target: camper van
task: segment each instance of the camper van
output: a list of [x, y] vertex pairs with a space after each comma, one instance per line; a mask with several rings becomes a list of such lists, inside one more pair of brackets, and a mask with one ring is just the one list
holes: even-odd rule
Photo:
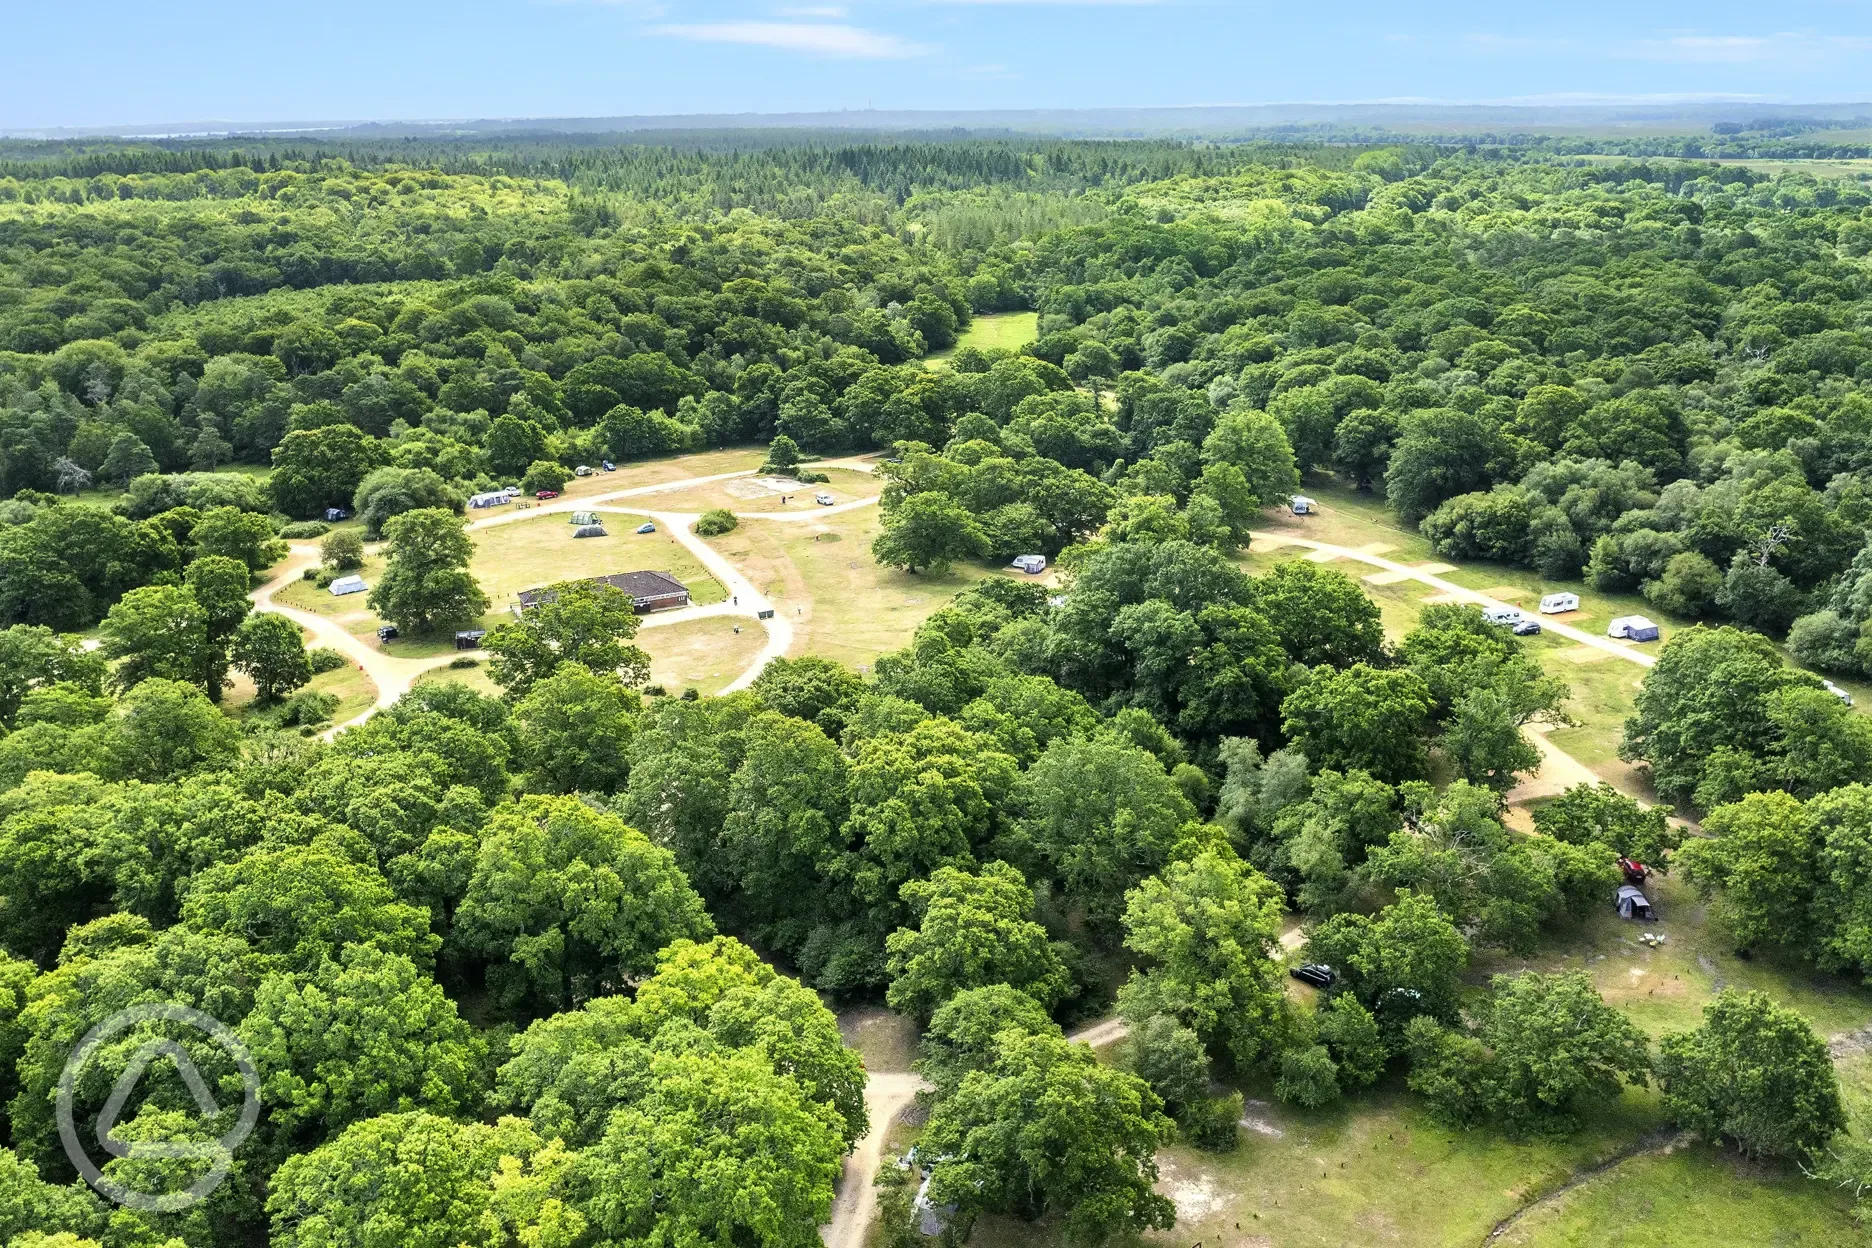
[[1643, 616], [1626, 616], [1613, 619], [1608, 626], [1607, 637], [1637, 641], [1646, 641], [1657, 640], [1660, 634], [1659, 626]]
[[1823, 679], [1823, 686], [1825, 690], [1839, 699], [1846, 706], [1851, 708], [1854, 704], [1854, 698], [1848, 691], [1829, 680]]
[[1511, 626], [1521, 622], [1525, 614], [1518, 608], [1510, 606], [1484, 607], [1482, 614], [1485, 622], [1492, 625]]
[[1538, 606], [1541, 614], [1554, 614], [1577, 610], [1579, 606], [1578, 594], [1563, 592], [1543, 596]]

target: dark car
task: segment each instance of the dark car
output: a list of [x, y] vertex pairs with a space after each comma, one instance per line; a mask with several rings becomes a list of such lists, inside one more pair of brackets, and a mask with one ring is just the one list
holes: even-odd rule
[[1529, 619], [1523, 619], [1514, 625], [1512, 629], [1513, 634], [1517, 636], [1529, 636], [1542, 634], [1542, 626], [1537, 620]]
[[1291, 977], [1320, 989], [1328, 988], [1335, 982], [1336, 976], [1331, 967], [1324, 964], [1311, 963], [1302, 965], [1290, 971]]
[[608, 460], [602, 460], [601, 465], [601, 470], [608, 473], [615, 471], [615, 466], [613, 462]]
[[400, 634], [398, 627], [394, 625], [383, 625], [377, 631], [377, 636], [380, 642], [386, 642], [398, 638]]

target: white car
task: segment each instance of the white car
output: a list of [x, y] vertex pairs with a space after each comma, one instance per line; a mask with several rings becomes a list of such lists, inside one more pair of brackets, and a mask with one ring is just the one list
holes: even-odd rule
[[831, 494], [822, 491], [815, 494], [815, 502], [820, 505], [830, 506], [834, 504], [835, 500]]

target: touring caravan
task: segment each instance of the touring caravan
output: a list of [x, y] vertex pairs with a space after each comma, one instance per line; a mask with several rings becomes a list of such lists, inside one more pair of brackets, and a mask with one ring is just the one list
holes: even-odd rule
[[1030, 575], [1036, 575], [1045, 571], [1047, 566], [1046, 556], [1035, 554], [1015, 556], [1011, 566]]
[[1519, 608], [1510, 606], [1497, 606], [1482, 609], [1483, 619], [1487, 624], [1502, 626], [1511, 626], [1518, 623], [1524, 618], [1524, 614]]
[[1577, 610], [1579, 606], [1579, 599], [1577, 594], [1562, 592], [1543, 596], [1538, 606], [1541, 614], [1555, 614]]

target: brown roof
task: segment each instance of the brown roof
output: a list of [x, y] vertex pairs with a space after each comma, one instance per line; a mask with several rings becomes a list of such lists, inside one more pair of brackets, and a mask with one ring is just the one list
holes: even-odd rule
[[[644, 570], [588, 578], [590, 583], [614, 587], [629, 595], [637, 603], [688, 593], [686, 586], [667, 572]], [[517, 599], [519, 606], [524, 609], [542, 601], [551, 601], [557, 597], [548, 589], [533, 589], [519, 592]]]

